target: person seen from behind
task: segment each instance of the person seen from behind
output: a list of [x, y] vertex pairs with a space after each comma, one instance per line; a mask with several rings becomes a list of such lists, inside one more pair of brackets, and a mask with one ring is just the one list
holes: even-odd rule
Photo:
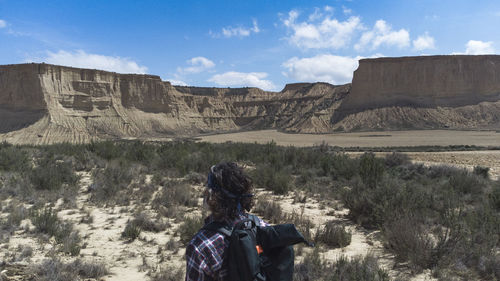
[[[208, 176], [207, 185], [204, 191], [204, 205], [209, 208], [210, 214], [205, 220], [205, 225], [216, 222], [226, 225], [233, 226], [242, 220], [249, 219], [249, 212], [254, 205], [253, 190], [252, 182], [249, 176], [244, 172], [242, 167], [232, 162], [226, 162], [211, 167]], [[186, 248], [186, 281], [218, 281], [227, 279], [228, 271], [224, 263], [225, 251], [230, 243], [222, 233], [207, 229], [202, 228], [198, 233], [196, 233]], [[258, 220], [259, 226], [268, 226], [265, 222], [255, 216]]]

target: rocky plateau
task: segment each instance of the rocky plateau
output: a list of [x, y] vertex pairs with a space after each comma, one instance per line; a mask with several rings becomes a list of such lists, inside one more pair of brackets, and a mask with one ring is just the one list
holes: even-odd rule
[[321, 82], [288, 84], [279, 92], [270, 92], [255, 88], [219, 88], [175, 86], [155, 75], [126, 74], [45, 64], [21, 64], [0, 66], [0, 140], [14, 143], [41, 144], [60, 142], [82, 143], [100, 139], [140, 139], [186, 137], [208, 134], [267, 129], [275, 129], [292, 133], [322, 133], [363, 131], [422, 129], [451, 129], [468, 130], [500, 128], [500, 56], [491, 55], [477, 56], [453, 55], [366, 59], [360, 60], [359, 67], [354, 73], [352, 84], [336, 85]]

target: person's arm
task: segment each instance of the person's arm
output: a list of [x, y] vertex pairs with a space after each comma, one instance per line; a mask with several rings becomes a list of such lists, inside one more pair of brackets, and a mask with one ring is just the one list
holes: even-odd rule
[[206, 272], [209, 271], [203, 255], [196, 246], [190, 243], [186, 249], [186, 276], [185, 281], [202, 281], [211, 280], [210, 278], [206, 278]]

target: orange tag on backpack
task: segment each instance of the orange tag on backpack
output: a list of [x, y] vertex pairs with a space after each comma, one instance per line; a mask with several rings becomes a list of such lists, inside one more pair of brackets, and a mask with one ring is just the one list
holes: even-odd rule
[[260, 245], [256, 245], [256, 248], [257, 252], [259, 255], [263, 253], [263, 250], [261, 246]]

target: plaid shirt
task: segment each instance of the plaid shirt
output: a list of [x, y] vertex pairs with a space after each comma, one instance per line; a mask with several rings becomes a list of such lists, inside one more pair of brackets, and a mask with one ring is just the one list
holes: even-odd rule
[[[222, 269], [224, 252], [228, 246], [228, 242], [225, 240], [223, 235], [214, 231], [206, 230], [202, 229], [195, 235], [186, 248], [186, 281], [222, 281], [227, 274], [227, 269], [223, 268]], [[242, 214], [239, 219], [235, 220], [232, 225], [234, 225], [240, 220], [247, 218], [247, 214]], [[205, 220], [205, 224], [211, 223], [214, 219], [210, 216]], [[260, 220], [260, 226], [268, 226], [264, 221]]]

